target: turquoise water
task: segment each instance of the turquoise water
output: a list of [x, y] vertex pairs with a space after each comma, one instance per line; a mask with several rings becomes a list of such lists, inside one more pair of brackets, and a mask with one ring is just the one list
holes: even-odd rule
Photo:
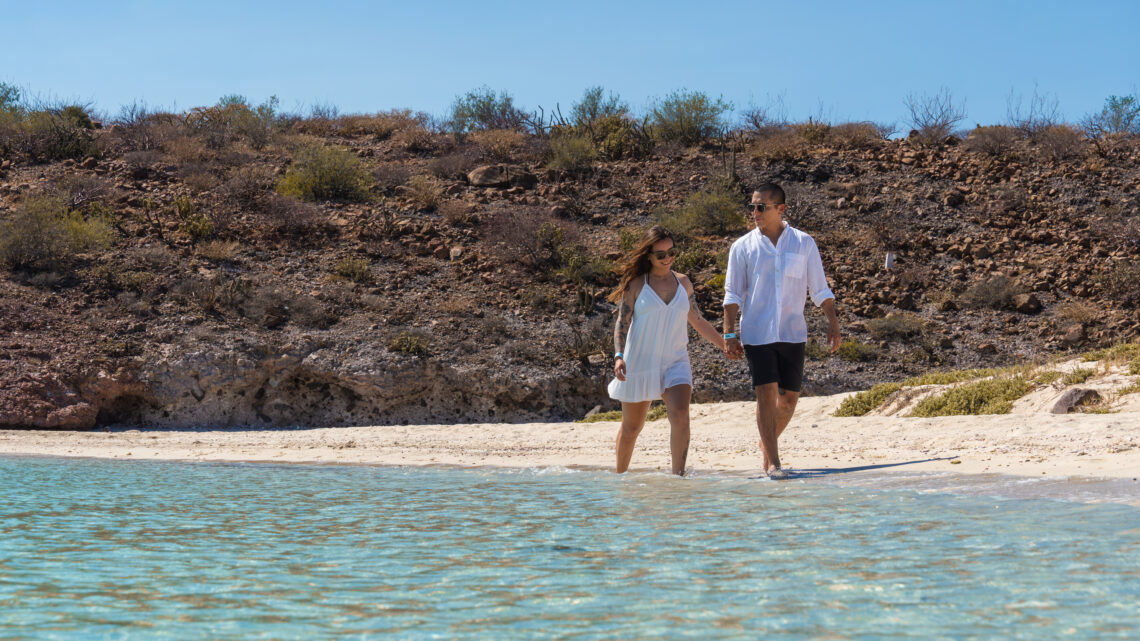
[[1134, 506], [993, 498], [838, 486], [815, 482], [569, 472], [158, 463], [0, 457], [0, 639], [237, 639], [759, 639], [992, 639], [1134, 639], [1140, 636], [1140, 510]]

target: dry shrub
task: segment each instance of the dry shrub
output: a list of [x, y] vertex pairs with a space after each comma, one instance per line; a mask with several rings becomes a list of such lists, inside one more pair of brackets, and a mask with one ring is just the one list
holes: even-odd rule
[[411, 175], [411, 171], [404, 163], [388, 163], [380, 165], [372, 170], [372, 174], [377, 190], [386, 195], [392, 195], [403, 185], [408, 182]]
[[197, 194], [211, 191], [219, 185], [220, 181], [214, 173], [208, 169], [202, 166], [195, 166], [184, 170], [181, 174], [183, 183], [193, 192]]
[[240, 249], [240, 244], [235, 241], [227, 241], [213, 240], [202, 243], [197, 246], [197, 253], [204, 258], [217, 262], [233, 262], [237, 255]]
[[892, 313], [882, 318], [868, 320], [865, 324], [867, 331], [878, 340], [904, 339], [920, 335], [925, 327], [924, 321], [916, 314], [904, 312], [905, 313]]
[[791, 128], [797, 132], [805, 142], [811, 145], [816, 145], [821, 144], [827, 140], [831, 131], [831, 124], [824, 122], [819, 122], [809, 119], [808, 122], [791, 125]]
[[1124, 259], [1115, 260], [1111, 269], [1099, 279], [1106, 291], [1120, 304], [1126, 307], [1135, 309], [1140, 307], [1140, 260], [1129, 261]]
[[450, 225], [461, 225], [470, 223], [473, 219], [473, 206], [456, 200], [450, 200], [440, 204], [437, 209], [444, 219]]
[[1045, 127], [1036, 134], [1034, 141], [1043, 156], [1055, 162], [1079, 155], [1084, 146], [1084, 132], [1078, 128], [1068, 125], [1062, 124]]
[[1004, 275], [997, 275], [975, 283], [968, 287], [959, 298], [963, 303], [973, 308], [987, 308], [997, 310], [1008, 310], [1013, 308], [1013, 298], [1025, 290], [1014, 280]]
[[207, 148], [204, 142], [191, 136], [182, 135], [173, 137], [163, 144], [163, 150], [171, 156], [178, 164], [185, 165], [195, 163], [202, 163], [212, 159], [213, 155]]
[[54, 180], [50, 191], [62, 197], [67, 208], [73, 210], [91, 211], [96, 208], [109, 209], [121, 194], [114, 184], [106, 178], [86, 174], [68, 173]]
[[496, 212], [491, 216], [485, 229], [488, 239], [501, 245], [503, 256], [509, 260], [537, 269], [556, 268], [560, 265], [564, 246], [574, 246], [579, 244], [580, 234], [576, 226], [569, 221], [556, 218], [545, 209], [534, 207], [513, 207]]
[[235, 208], [238, 213], [250, 214], [258, 226], [279, 236], [297, 236], [312, 230], [319, 220], [318, 210], [313, 206], [276, 193], [273, 189], [276, 178], [272, 171], [263, 166], [247, 166], [232, 169], [219, 192], [227, 206], [215, 211], [211, 218], [219, 231], [228, 229], [233, 226], [232, 213]]
[[751, 149], [751, 155], [757, 159], [772, 162], [786, 161], [793, 160], [804, 155], [806, 150], [802, 137], [795, 131], [789, 128], [782, 128], [771, 132], [767, 135], [757, 137]]
[[180, 117], [171, 113], [151, 111], [143, 104], [137, 102], [121, 108], [119, 116], [113, 121], [113, 126], [107, 134], [111, 145], [123, 151], [144, 151], [161, 149], [167, 141], [179, 135], [182, 130]]
[[490, 159], [500, 162], [510, 162], [515, 151], [526, 141], [526, 135], [518, 131], [499, 129], [476, 131], [469, 137]]
[[1002, 157], [1012, 152], [1017, 141], [1021, 139], [1022, 135], [1018, 129], [1010, 126], [997, 125], [995, 126], [980, 126], [974, 129], [966, 140], [964, 146], [968, 151], [985, 154], [995, 157]]
[[425, 175], [417, 175], [410, 179], [403, 190], [405, 195], [417, 206], [422, 210], [433, 211], [443, 202], [445, 197], [444, 186], [435, 178]]
[[237, 167], [229, 172], [225, 183], [219, 191], [221, 196], [229, 202], [245, 210], [257, 210], [262, 202], [274, 188], [276, 182], [276, 178], [273, 172], [267, 168], [260, 166]]
[[447, 179], [462, 179], [477, 166], [477, 158], [469, 151], [459, 151], [435, 159], [429, 166], [429, 171], [437, 177]]
[[412, 153], [430, 152], [433, 148], [433, 139], [431, 133], [426, 129], [422, 127], [410, 127], [396, 132], [392, 139], [394, 144], [405, 151]]
[[831, 126], [828, 138], [837, 146], [842, 148], [855, 149], [873, 148], [879, 146], [883, 141], [882, 128], [874, 123], [868, 122], [850, 122]]
[[1080, 300], [1073, 300], [1054, 307], [1056, 316], [1066, 321], [1066, 325], [1077, 324], [1084, 325], [1088, 325], [1096, 321], [1101, 317], [1103, 310], [1098, 306], [1086, 301]]

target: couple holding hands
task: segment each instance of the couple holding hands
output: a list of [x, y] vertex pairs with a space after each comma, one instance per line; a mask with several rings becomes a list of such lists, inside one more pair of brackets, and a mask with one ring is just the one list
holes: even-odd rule
[[801, 390], [807, 332], [804, 308], [808, 292], [817, 307], [821, 307], [829, 322], [827, 342], [833, 353], [840, 347], [840, 332], [834, 297], [829, 288], [815, 241], [808, 234], [785, 223], [785, 195], [782, 187], [769, 182], [754, 190], [749, 206], [757, 227], [734, 242], [730, 249], [725, 284], [723, 335], [701, 315], [690, 279], [670, 270], [678, 252], [670, 232], [659, 225], [650, 229], [620, 267], [620, 285], [608, 298], [619, 306], [614, 336], [615, 348], [614, 379], [609, 386], [609, 396], [622, 402], [622, 421], [616, 444], [617, 473], [628, 470], [636, 439], [643, 428], [651, 402], [659, 398], [665, 402], [671, 427], [670, 444], [673, 474], [684, 475], [690, 435], [689, 410], [693, 377], [687, 349], [689, 325], [733, 360], [747, 359], [757, 402], [756, 417], [766, 475], [774, 479], [788, 478], [781, 466], [776, 440], [790, 422]]

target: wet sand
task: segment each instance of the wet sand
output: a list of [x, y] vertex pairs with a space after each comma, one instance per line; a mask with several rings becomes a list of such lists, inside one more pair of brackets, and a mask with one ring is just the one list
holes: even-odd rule
[[[830, 415], [846, 395], [802, 399], [793, 422], [780, 440], [782, 463], [804, 477], [835, 477], [866, 472], [997, 474], [1064, 479], [1071, 477], [1130, 480], [1140, 475], [1140, 412], [1053, 415], [1039, 413], [918, 419], [889, 416], [837, 418]], [[90, 432], [0, 430], [0, 454], [88, 457], [117, 459], [397, 465], [611, 468], [617, 422], [591, 423], [475, 424], [272, 429], [230, 428], [208, 429], [118, 429]], [[762, 474], [753, 402], [693, 405], [689, 469], [694, 473]], [[668, 421], [663, 419], [647, 424], [638, 442], [631, 470], [669, 470]]]

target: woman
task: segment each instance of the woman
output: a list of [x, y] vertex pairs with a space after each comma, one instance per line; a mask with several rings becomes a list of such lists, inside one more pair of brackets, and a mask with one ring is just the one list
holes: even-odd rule
[[622, 422], [616, 443], [617, 473], [623, 473], [628, 469], [635, 442], [644, 425], [651, 401], [661, 398], [665, 403], [671, 428], [670, 444], [673, 474], [684, 475], [690, 434], [689, 417], [692, 377], [688, 354], [688, 324], [723, 351], [724, 341], [721, 334], [702, 316], [696, 303], [692, 284], [686, 276], [671, 271], [678, 252], [671, 233], [661, 226], [653, 226], [619, 268], [620, 285], [608, 298], [619, 305], [614, 341], [615, 347], [614, 379], [608, 386], [610, 397], [622, 402]]

